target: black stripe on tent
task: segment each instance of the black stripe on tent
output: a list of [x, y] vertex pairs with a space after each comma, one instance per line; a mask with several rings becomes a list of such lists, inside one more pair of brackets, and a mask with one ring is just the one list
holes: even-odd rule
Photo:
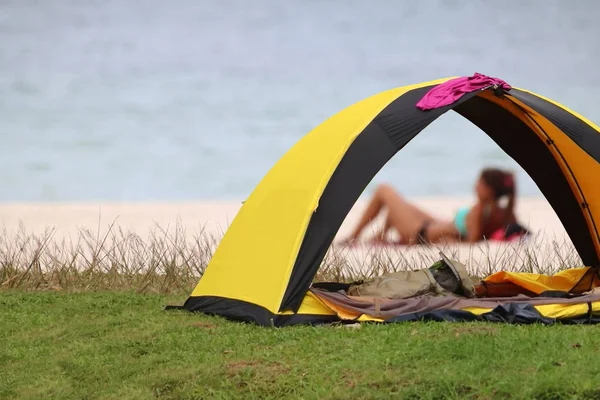
[[573, 194], [569, 181], [562, 171], [545, 141], [541, 140], [524, 122], [510, 112], [494, 103], [481, 97], [476, 97], [455, 108], [456, 112], [472, 122], [488, 135], [495, 143], [511, 157], [529, 174], [554, 210], [565, 228], [584, 263], [590, 266], [598, 265], [600, 261], [586, 220], [578, 200]]
[[477, 92], [466, 94], [459, 101], [452, 105], [427, 111], [421, 111], [415, 105], [433, 86], [429, 86], [407, 92], [392, 102], [377, 115], [358, 136], [349, 148], [331, 177], [320, 199], [318, 208], [312, 216], [294, 266], [280, 309], [297, 311], [308, 288], [342, 223], [367, 185], [379, 171], [393, 156], [429, 124], [449, 110], [477, 95]]
[[335, 315], [296, 314], [282, 315], [274, 314], [262, 307], [255, 304], [233, 299], [215, 296], [198, 296], [188, 298], [182, 307], [167, 306], [165, 309], [184, 309], [191, 312], [200, 312], [204, 314], [211, 315], [220, 316], [232, 321], [252, 323], [262, 326], [267, 326], [280, 327], [292, 325], [306, 324], [315, 325], [328, 323], [339, 322], [339, 318]]
[[510, 91], [511, 96], [521, 101], [546, 118], [562, 131], [577, 144], [588, 154], [598, 162], [600, 163], [600, 132], [595, 129], [584, 121], [562, 108], [535, 95], [515, 89]]

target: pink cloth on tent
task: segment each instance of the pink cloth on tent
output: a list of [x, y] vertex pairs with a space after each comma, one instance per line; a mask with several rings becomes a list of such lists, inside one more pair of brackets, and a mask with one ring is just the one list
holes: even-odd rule
[[428, 110], [449, 105], [460, 99], [463, 95], [480, 89], [497, 85], [501, 87], [505, 90], [510, 90], [511, 86], [501, 79], [487, 76], [476, 72], [472, 77], [461, 77], [449, 80], [436, 86], [427, 92], [423, 98], [417, 103], [417, 107], [422, 110]]

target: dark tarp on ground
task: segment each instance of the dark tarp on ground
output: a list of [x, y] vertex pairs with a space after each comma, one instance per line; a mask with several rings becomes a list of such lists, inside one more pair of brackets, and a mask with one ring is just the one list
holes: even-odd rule
[[[558, 297], [554, 294], [547, 297], [531, 297], [520, 295], [512, 297], [490, 298], [467, 298], [449, 295], [442, 296], [426, 295], [403, 299], [389, 299], [362, 297], [352, 297], [340, 292], [329, 292], [324, 289], [314, 289], [310, 290], [329, 307], [334, 310], [356, 315], [364, 314], [385, 320], [397, 322], [424, 319], [458, 320], [482, 320], [525, 323], [530, 320], [548, 323], [554, 319], [543, 317], [533, 306], [559, 304], [566, 305], [589, 304], [600, 301], [600, 292], [571, 297]], [[470, 312], [462, 310], [473, 307], [493, 310], [478, 316]], [[590, 319], [589, 314], [585, 319]]]
[[489, 312], [478, 315], [466, 311], [449, 309], [443, 310], [438, 310], [430, 312], [406, 314], [386, 320], [385, 323], [393, 323], [415, 321], [432, 321], [463, 322], [476, 321], [495, 322], [517, 324], [529, 324], [538, 323], [549, 325], [556, 323], [565, 324], [593, 324], [600, 323], [600, 315], [590, 314], [572, 318], [558, 319], [543, 317], [531, 304], [525, 303], [510, 303], [498, 306]]

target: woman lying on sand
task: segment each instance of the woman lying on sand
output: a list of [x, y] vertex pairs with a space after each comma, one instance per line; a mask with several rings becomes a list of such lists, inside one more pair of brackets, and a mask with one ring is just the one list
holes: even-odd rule
[[[385, 239], [390, 229], [395, 228], [400, 238], [395, 244], [401, 245], [460, 241], [470, 243], [474, 243], [486, 238], [503, 236], [507, 227], [518, 227], [518, 234], [526, 233], [517, 223], [514, 211], [516, 187], [513, 174], [499, 169], [486, 168], [481, 173], [476, 183], [475, 188], [477, 199], [476, 203], [471, 207], [466, 206], [459, 209], [453, 221], [436, 219], [403, 198], [391, 186], [384, 184], [379, 186], [356, 228], [348, 239], [344, 240], [344, 244], [351, 244], [355, 242], [366, 226], [376, 218], [384, 209], [388, 211], [383, 229], [374, 239], [376, 243], [390, 243]], [[503, 207], [499, 204], [501, 199], [507, 197], [507, 205]]]

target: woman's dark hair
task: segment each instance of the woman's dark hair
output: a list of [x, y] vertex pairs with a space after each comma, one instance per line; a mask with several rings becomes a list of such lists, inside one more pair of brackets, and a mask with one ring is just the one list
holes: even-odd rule
[[508, 202], [507, 211], [511, 211], [514, 209], [515, 201], [515, 193], [516, 191], [514, 175], [510, 172], [495, 168], [486, 168], [481, 172], [481, 177], [485, 183], [491, 187], [495, 194], [495, 198], [499, 199], [505, 196], [508, 197]]

